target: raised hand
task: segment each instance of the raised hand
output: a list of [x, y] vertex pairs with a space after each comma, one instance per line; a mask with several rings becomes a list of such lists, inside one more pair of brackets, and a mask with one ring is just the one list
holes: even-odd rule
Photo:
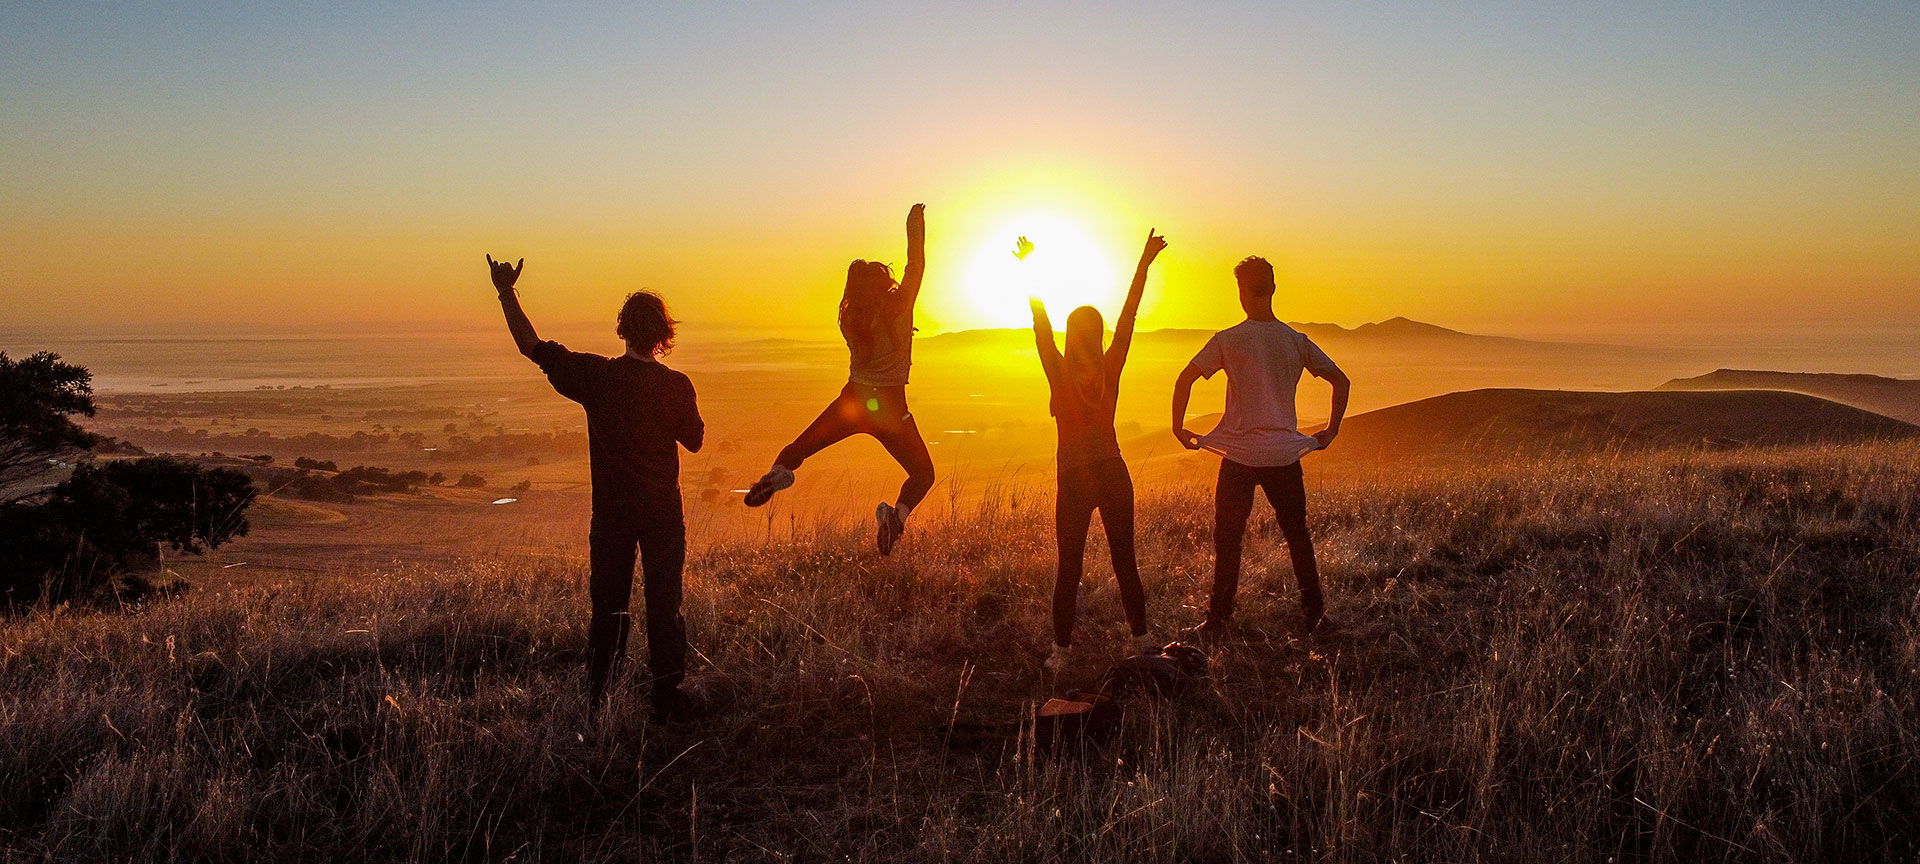
[[524, 265], [524, 258], [519, 259], [518, 264], [510, 265], [504, 262], [496, 262], [488, 253], [487, 260], [490, 268], [492, 281], [498, 292], [505, 293], [512, 290]]
[[907, 229], [909, 233], [924, 232], [924, 213], [925, 207], [924, 203], [915, 203], [910, 209], [907, 219]]
[[1015, 249], [1012, 254], [1018, 259], [1023, 261], [1033, 250], [1034, 246], [1024, 235], [1017, 238]]
[[1139, 264], [1143, 268], [1151, 264], [1159, 253], [1165, 249], [1168, 244], [1164, 237], [1154, 234], [1151, 228], [1142, 251]]
[[1030, 306], [1034, 319], [1037, 321], [1045, 320], [1047, 315], [1043, 300], [1036, 296], [1030, 296]]

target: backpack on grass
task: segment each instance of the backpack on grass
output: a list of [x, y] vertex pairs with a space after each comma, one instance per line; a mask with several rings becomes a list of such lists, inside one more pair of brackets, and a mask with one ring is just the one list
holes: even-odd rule
[[1074, 744], [1103, 744], [1119, 731], [1124, 702], [1142, 698], [1155, 699], [1171, 698], [1186, 692], [1207, 678], [1207, 659], [1203, 651], [1175, 642], [1154, 653], [1129, 657], [1102, 673], [1092, 691], [1070, 690], [1064, 698], [1051, 698], [1037, 710], [1035, 718], [1035, 744], [1040, 753], [1053, 753]]

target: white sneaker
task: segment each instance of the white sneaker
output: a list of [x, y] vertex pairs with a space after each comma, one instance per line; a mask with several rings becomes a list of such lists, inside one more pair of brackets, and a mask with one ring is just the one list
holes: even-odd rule
[[1043, 666], [1049, 672], [1056, 675], [1063, 673], [1071, 663], [1071, 646], [1065, 646], [1054, 643], [1048, 657], [1044, 662]]
[[876, 507], [877, 545], [882, 555], [889, 555], [904, 531], [904, 523], [898, 510], [891, 505], [883, 502]]
[[1134, 655], [1150, 655], [1159, 653], [1164, 646], [1150, 633], [1134, 635], [1130, 637], [1130, 645]]
[[777, 464], [751, 486], [746, 494], [744, 503], [751, 508], [763, 505], [777, 492], [791, 487], [795, 483], [794, 471]]

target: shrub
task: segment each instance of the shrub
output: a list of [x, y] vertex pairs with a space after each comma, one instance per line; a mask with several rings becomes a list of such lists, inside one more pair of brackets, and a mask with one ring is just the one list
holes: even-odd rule
[[370, 466], [356, 466], [336, 475], [332, 482], [348, 494], [370, 494], [378, 492], [411, 492], [430, 478], [425, 472], [415, 470], [395, 472], [388, 469]]
[[155, 558], [161, 544], [180, 554], [199, 555], [249, 531], [246, 511], [258, 493], [245, 473], [225, 468], [205, 468], [171, 457], [148, 457], [140, 459], [79, 466], [71, 477], [51, 490], [46, 501], [38, 504], [11, 503], [0, 509], [0, 604], [16, 605], [42, 598], [57, 602], [96, 595], [134, 563]]

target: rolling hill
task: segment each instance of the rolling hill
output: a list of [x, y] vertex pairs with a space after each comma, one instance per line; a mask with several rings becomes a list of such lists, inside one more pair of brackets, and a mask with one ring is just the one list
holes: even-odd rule
[[1806, 373], [1755, 370], [1719, 369], [1705, 375], [1671, 380], [1655, 389], [1666, 391], [1773, 390], [1807, 394], [1909, 422], [1920, 423], [1920, 380], [1899, 379], [1867, 374]]
[[[1645, 450], [1681, 446], [1703, 446], [1717, 449], [1781, 444], [1834, 444], [1920, 437], [1920, 426], [1804, 394], [1775, 391], [1655, 391], [1599, 392], [1482, 388], [1423, 399], [1348, 417], [1335, 447], [1311, 458], [1319, 463], [1390, 462], [1414, 459], [1484, 459], [1617, 450]], [[1127, 442], [1128, 453], [1167, 452], [1168, 435], [1155, 432]], [[1188, 425], [1197, 431], [1211, 428], [1220, 415], [1194, 417]]]
[[1323, 458], [1330, 460], [1505, 456], [1696, 445], [1718, 448], [1778, 444], [1833, 444], [1920, 436], [1920, 426], [1804, 394], [1773, 391], [1672, 392], [1668, 391], [1596, 392], [1506, 389], [1488, 389], [1451, 393], [1349, 417], [1335, 446]]

